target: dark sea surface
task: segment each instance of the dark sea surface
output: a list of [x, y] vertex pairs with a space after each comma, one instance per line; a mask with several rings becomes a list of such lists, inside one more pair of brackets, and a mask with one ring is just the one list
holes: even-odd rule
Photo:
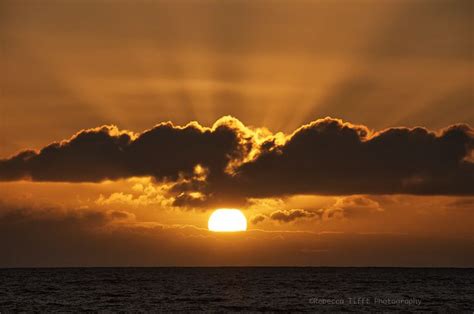
[[256, 312], [299, 311], [318, 312], [349, 311], [353, 312], [370, 311], [396, 312], [403, 311], [415, 312], [424, 311], [474, 313], [474, 269], [398, 268], [266, 268], [226, 267], [222, 268], [76, 268], [0, 269], [0, 312], [19, 311], [116, 311], [145, 312], [156, 311], [217, 312]]

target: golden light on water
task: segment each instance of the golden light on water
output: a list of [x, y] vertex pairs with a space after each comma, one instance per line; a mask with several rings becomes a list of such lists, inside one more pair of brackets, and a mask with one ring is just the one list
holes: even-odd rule
[[245, 216], [240, 210], [236, 209], [218, 209], [211, 214], [208, 223], [208, 230], [216, 232], [232, 232], [247, 231], [247, 221]]

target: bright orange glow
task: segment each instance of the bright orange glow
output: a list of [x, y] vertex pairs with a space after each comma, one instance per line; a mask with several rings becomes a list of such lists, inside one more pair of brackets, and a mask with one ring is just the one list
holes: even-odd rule
[[210, 217], [208, 223], [208, 230], [216, 232], [230, 232], [247, 231], [247, 221], [245, 216], [240, 210], [236, 209], [219, 209], [214, 211]]

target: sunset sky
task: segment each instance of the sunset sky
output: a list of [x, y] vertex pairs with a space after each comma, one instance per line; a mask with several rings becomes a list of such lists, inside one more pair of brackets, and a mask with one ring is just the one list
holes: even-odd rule
[[[474, 3], [469, 0], [378, 1], [374, 0], [309, 1], [291, 0], [211, 0], [27, 1], [6, 0], [0, 2], [0, 266], [201, 266], [240, 265], [389, 266], [474, 266]], [[208, 231], [208, 218], [218, 208], [239, 208], [247, 218], [248, 228], [246, 232], [224, 233]]]

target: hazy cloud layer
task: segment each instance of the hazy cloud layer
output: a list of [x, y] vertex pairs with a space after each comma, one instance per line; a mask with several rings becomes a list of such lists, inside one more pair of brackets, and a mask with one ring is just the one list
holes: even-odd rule
[[324, 218], [343, 217], [351, 219], [356, 218], [364, 218], [369, 215], [373, 215], [380, 212], [384, 211], [384, 210], [377, 201], [374, 200], [367, 196], [359, 195], [351, 195], [351, 196], [339, 198], [334, 204], [329, 207], [324, 209]]
[[469, 125], [453, 125], [436, 133], [423, 128], [392, 128], [374, 133], [365, 126], [355, 125], [331, 118], [320, 119], [303, 126], [290, 135], [278, 134], [274, 135], [263, 129], [250, 129], [234, 118], [225, 117], [216, 122], [212, 128], [205, 128], [194, 122], [182, 128], [165, 122], [140, 134], [122, 131], [110, 126], [81, 131], [69, 140], [51, 144], [40, 151], [24, 151], [11, 158], [0, 161], [0, 179], [4, 181], [26, 179], [37, 181], [94, 182], [105, 180], [141, 176], [149, 176], [159, 181], [165, 180], [171, 183], [170, 194], [174, 195], [175, 206], [197, 206], [211, 202], [221, 202], [252, 197], [270, 197], [299, 194], [322, 194], [337, 195], [360, 194], [393, 194], [398, 193], [415, 194], [474, 195], [474, 165], [472, 161], [472, 152], [474, 148], [474, 131]]
[[[472, 238], [448, 237], [441, 234], [436, 238], [417, 235], [378, 233], [367, 234], [359, 233], [335, 233], [287, 232], [252, 230], [244, 234], [223, 235], [186, 225], [175, 225], [171, 226], [154, 223], [138, 223], [126, 213], [108, 213], [92, 210], [20, 208], [0, 203], [0, 247], [2, 251], [0, 258], [0, 267], [66, 266], [144, 266], [259, 265], [283, 265], [348, 266], [348, 255], [352, 266], [418, 266], [422, 265], [472, 267], [474, 263], [474, 243]], [[128, 223], [122, 223], [124, 219], [129, 219]]]

